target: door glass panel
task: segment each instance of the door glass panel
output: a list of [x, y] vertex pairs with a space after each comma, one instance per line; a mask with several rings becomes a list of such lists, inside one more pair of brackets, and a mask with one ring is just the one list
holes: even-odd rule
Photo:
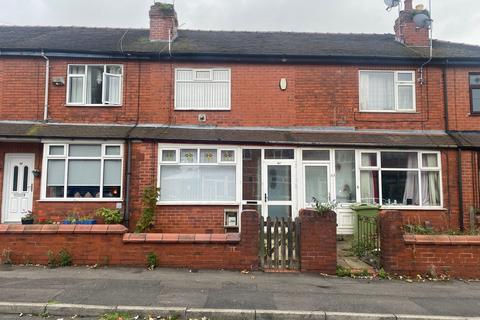
[[291, 188], [291, 165], [269, 165], [268, 168], [268, 201], [292, 201]]
[[288, 205], [269, 205], [268, 208], [268, 213], [269, 217], [276, 218], [286, 218], [291, 217], [292, 206]]
[[23, 179], [23, 191], [27, 191], [28, 184], [29, 168], [28, 166], [24, 166]]
[[260, 201], [262, 200], [261, 181], [262, 181], [261, 176], [261, 149], [244, 149], [243, 152], [243, 163], [242, 161], [243, 169], [243, 200], [252, 200]]
[[294, 150], [292, 149], [266, 149], [265, 152], [265, 159], [286, 159], [284, 160], [291, 159], [289, 160], [294, 159]]
[[328, 171], [326, 166], [305, 166], [305, 203], [313, 203], [313, 198], [315, 198], [322, 203], [326, 203], [329, 201], [328, 196]]
[[13, 176], [13, 191], [18, 191], [18, 176], [19, 170], [18, 166], [16, 166], [14, 167]]
[[335, 176], [336, 182], [336, 198], [337, 202], [342, 203], [352, 203], [356, 202], [356, 189], [355, 160], [355, 151], [351, 150], [339, 150], [335, 152], [335, 168], [336, 172]]

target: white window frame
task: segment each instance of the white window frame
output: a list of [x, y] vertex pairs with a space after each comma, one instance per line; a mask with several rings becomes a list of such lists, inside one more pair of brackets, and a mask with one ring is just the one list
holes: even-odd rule
[[[231, 110], [232, 90], [231, 72], [231, 68], [222, 68], [218, 67], [212, 68], [183, 68], [175, 68], [175, 80], [174, 89], [175, 93], [174, 104], [174, 109], [178, 111], [227, 111]], [[193, 83], [196, 82], [207, 82], [224, 83], [228, 83], [229, 87], [229, 92], [227, 106], [222, 108], [215, 108], [199, 107], [193, 108], [189, 106], [180, 106], [178, 102], [177, 95], [178, 90], [176, 85], [179, 83]], [[221, 80], [213, 81], [213, 75], [214, 71], [228, 71], [228, 80]], [[193, 74], [193, 80], [178, 80], [178, 71], [191, 71]], [[207, 70], [210, 74], [210, 79], [197, 79], [196, 75], [198, 71], [199, 72], [206, 72]]]
[[[392, 70], [360, 70], [358, 75], [359, 79], [359, 111], [363, 113], [415, 113], [417, 108], [416, 107], [416, 72], [409, 70], [402, 70], [398, 71]], [[361, 81], [361, 77], [362, 73], [394, 73], [394, 92], [395, 110], [381, 110], [383, 109], [375, 110], [364, 110], [364, 101], [362, 101], [363, 93], [362, 95]], [[412, 86], [413, 90], [413, 109], [399, 109], [399, 86], [408, 86]], [[412, 81], [399, 81], [399, 75], [405, 73], [412, 74]]]
[[[64, 141], [60, 142], [56, 141], [42, 141], [44, 145], [42, 167], [43, 168], [42, 173], [41, 194], [40, 201], [43, 202], [123, 202], [124, 186], [124, 145], [120, 142], [111, 141], [107, 142], [91, 141]], [[68, 180], [68, 164], [69, 160], [101, 160], [100, 183], [100, 198], [67, 198]], [[103, 198], [104, 176], [103, 177], [105, 160], [113, 160], [113, 159], [121, 161], [121, 184], [120, 186], [121, 190], [119, 198]], [[46, 197], [47, 186], [48, 162], [49, 159], [56, 160], [65, 160], [64, 187], [64, 196], [61, 198]], [[98, 157], [85, 157], [69, 156], [69, 147], [72, 145], [101, 145], [101, 155]], [[49, 155], [50, 146], [64, 146], [64, 155]], [[106, 146], [116, 146], [120, 147], [120, 155], [106, 155]]]
[[[361, 203], [360, 177], [360, 173], [362, 170], [367, 171], [378, 171], [379, 203], [383, 209], [424, 210], [440, 210], [444, 209], [443, 204], [443, 189], [442, 166], [441, 151], [411, 150], [404, 150], [394, 149], [390, 150], [386, 149], [377, 150], [357, 149], [357, 163], [356, 168], [357, 174], [357, 200]], [[382, 183], [382, 171], [393, 171], [418, 172], [418, 179], [419, 205], [393, 205], [383, 204]], [[423, 206], [422, 184], [421, 173], [423, 172], [439, 172], [439, 178], [440, 206]], [[383, 168], [381, 162], [381, 152], [417, 153], [418, 168]], [[364, 153], [373, 153], [377, 154], [377, 166], [365, 167], [361, 165], [361, 155]], [[423, 154], [436, 154], [438, 166], [436, 167], [423, 167]]]
[[[124, 69], [123, 65], [119, 64], [67, 64], [67, 77], [66, 100], [66, 105], [69, 106], [116, 106], [114, 107], [122, 106], [123, 102], [123, 93]], [[94, 67], [103, 66], [104, 68], [102, 83], [102, 104], [86, 104], [87, 90], [87, 81], [88, 67]], [[106, 89], [104, 84], [105, 84], [107, 75], [118, 77], [120, 80], [120, 90], [119, 103], [110, 103], [106, 100], [105, 93]], [[71, 78], [83, 78], [83, 87], [82, 102], [80, 103], [70, 102], [70, 94]], [[85, 74], [70, 74], [70, 67], [74, 66], [85, 67]], [[107, 66], [121, 67], [121, 74], [115, 74], [107, 73]]]
[[[156, 204], [160, 206], [169, 205], [223, 205], [239, 206], [241, 202], [242, 186], [242, 162], [240, 157], [242, 153], [241, 148], [227, 145], [212, 145], [178, 144], [173, 145], [169, 144], [158, 144], [157, 181], [157, 187], [161, 188], [161, 170], [162, 166], [182, 165], [189, 166], [235, 166], [236, 189], [235, 200], [233, 201], [163, 201], [159, 198]], [[217, 163], [200, 163], [200, 150], [204, 150], [206, 149], [216, 149], [217, 153]], [[193, 149], [197, 150], [197, 162], [191, 163], [182, 163], [180, 157], [180, 149]], [[235, 151], [235, 162], [221, 162], [221, 150]], [[176, 161], [162, 161], [162, 150], [176, 150]]]

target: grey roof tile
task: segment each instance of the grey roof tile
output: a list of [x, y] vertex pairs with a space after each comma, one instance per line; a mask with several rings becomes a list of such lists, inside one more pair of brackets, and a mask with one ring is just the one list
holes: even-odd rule
[[[270, 32], [199, 31], [192, 30], [179, 30], [179, 37], [174, 41], [171, 53], [181, 55], [202, 54], [249, 55], [276, 55], [314, 57], [365, 57], [420, 58], [428, 54], [428, 50], [409, 48], [395, 41], [393, 34], [340, 34], [318, 33]], [[148, 29], [94, 28], [80, 27], [0, 26], [0, 49], [5, 50], [13, 49], [100, 53], [108, 53], [167, 54], [167, 45], [163, 42], [152, 42], [148, 40], [149, 33]], [[434, 51], [435, 57], [444, 58], [480, 58], [480, 47], [470, 45], [434, 40]]]

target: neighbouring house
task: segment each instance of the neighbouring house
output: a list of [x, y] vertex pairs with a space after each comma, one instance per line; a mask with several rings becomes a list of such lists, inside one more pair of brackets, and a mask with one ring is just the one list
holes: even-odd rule
[[238, 212], [251, 208], [269, 217], [296, 217], [300, 209], [310, 207], [314, 197], [323, 202], [337, 201], [337, 234], [351, 234], [353, 229], [351, 203], [377, 203], [384, 209], [400, 210], [405, 217], [443, 228], [462, 229], [472, 227], [471, 209], [480, 207], [479, 161], [480, 139], [480, 47], [437, 40], [433, 40], [433, 58], [429, 59], [429, 33], [427, 29], [417, 29], [412, 19], [412, 0], [407, 0], [395, 26], [395, 34], [337, 34], [266, 32], [199, 31], [178, 29], [177, 14], [172, 6], [157, 3], [150, 8], [150, 29], [118, 29], [108, 28], [0, 26], [0, 187], [1, 223], [17, 223], [30, 210], [43, 219], [59, 221], [72, 212], [87, 215], [102, 207], [122, 209], [128, 229], [133, 230], [142, 210], [141, 195], [146, 187], [154, 185], [160, 188], [154, 230], [163, 233], [225, 233], [238, 227]]

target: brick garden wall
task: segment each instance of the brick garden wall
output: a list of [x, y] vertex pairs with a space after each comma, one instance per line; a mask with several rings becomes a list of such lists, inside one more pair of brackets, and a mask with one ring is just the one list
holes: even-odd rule
[[254, 211], [244, 211], [242, 215], [241, 228], [241, 234], [142, 234], [127, 234], [128, 230], [120, 225], [96, 225], [92, 226], [82, 225], [34, 225], [30, 226], [14, 225], [0, 225], [0, 254], [5, 249], [11, 250], [11, 256], [14, 263], [36, 263], [44, 265], [48, 263], [48, 250], [57, 253], [64, 248], [72, 254], [74, 264], [85, 265], [97, 264], [101, 265], [146, 266], [146, 254], [153, 252], [158, 256], [158, 262], [160, 267], [178, 267], [212, 269], [249, 270], [258, 268], [258, 251], [259, 233], [258, 214]]
[[381, 264], [387, 272], [394, 274], [416, 276], [417, 274], [424, 275], [426, 274], [435, 275], [447, 274], [454, 277], [471, 278], [480, 278], [480, 236], [457, 236], [439, 235], [435, 236], [417, 235], [405, 235], [403, 229], [405, 220], [400, 211], [385, 211], [380, 213], [381, 245]]

